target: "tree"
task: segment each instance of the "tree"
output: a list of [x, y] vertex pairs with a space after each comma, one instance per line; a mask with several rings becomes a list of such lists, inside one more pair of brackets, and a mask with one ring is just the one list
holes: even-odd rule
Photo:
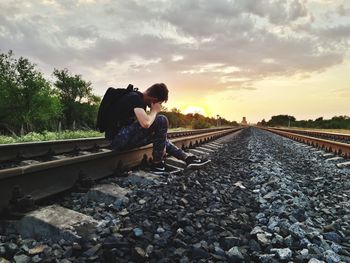
[[92, 94], [91, 82], [83, 80], [81, 75], [73, 75], [66, 69], [61, 70], [55, 69], [53, 74], [57, 79], [54, 84], [58, 90], [60, 100], [63, 106], [64, 119], [63, 119], [65, 127], [71, 127], [74, 120], [80, 125], [90, 127], [94, 126], [100, 100], [100, 98]]
[[[313, 121], [313, 119], [296, 121], [294, 117], [293, 116], [283, 115], [280, 115], [276, 116], [272, 116], [270, 120], [267, 123], [268, 126], [287, 126], [289, 124], [289, 120], [291, 121], [291, 125], [295, 127], [310, 128], [334, 129], [350, 129], [350, 117], [345, 115], [343, 116], [335, 116], [330, 119], [326, 120], [321, 117], [318, 118]], [[263, 121], [258, 123], [258, 125], [262, 125], [263, 127]], [[288, 120], [288, 124], [287, 123]]]
[[22, 57], [15, 59], [12, 50], [5, 54], [0, 54], [0, 124], [2, 128], [14, 134], [18, 133], [23, 126], [26, 131], [38, 131], [50, 128], [51, 122], [59, 117], [61, 113], [61, 106], [57, 95], [48, 82], [36, 68], [34, 64], [30, 63], [28, 59]]
[[268, 126], [289, 126], [289, 124], [296, 121], [296, 118], [292, 116], [286, 115], [278, 115], [276, 116], [272, 116], [270, 120], [267, 123]]
[[180, 109], [179, 109], [175, 107], [171, 109], [171, 113], [172, 112], [176, 114], [180, 114], [181, 113]]
[[257, 123], [258, 126], [267, 126], [267, 123], [264, 118], [262, 121]]

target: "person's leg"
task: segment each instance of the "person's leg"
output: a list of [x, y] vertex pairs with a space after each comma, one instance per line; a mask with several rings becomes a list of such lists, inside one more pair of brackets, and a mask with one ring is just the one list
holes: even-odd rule
[[152, 154], [153, 158], [153, 162], [157, 163], [162, 161], [164, 157], [166, 151], [167, 133], [168, 129], [168, 125], [169, 125], [167, 117], [163, 115], [157, 115], [153, 123], [149, 129], [151, 130], [153, 146], [153, 150]]
[[170, 141], [167, 138], [166, 145], [166, 152], [170, 155], [175, 157], [176, 158], [184, 161], [188, 156], [190, 156], [189, 154], [185, 152], [180, 148], [179, 148]]
[[127, 126], [122, 127], [119, 131], [114, 137], [112, 141], [112, 148], [117, 151], [130, 149], [148, 144], [152, 141], [150, 139], [151, 137], [149, 133], [151, 132], [146, 129], [142, 128], [138, 122], [135, 122]]
[[167, 153], [173, 156], [178, 159], [185, 161], [188, 168], [199, 168], [205, 165], [210, 162], [210, 160], [206, 158], [199, 158], [196, 156], [185, 152], [181, 149], [168, 140], [167, 139], [166, 148]]
[[123, 127], [113, 139], [112, 144], [113, 149], [118, 150], [125, 150], [146, 145], [153, 142], [153, 154], [152, 152], [154, 162], [161, 162], [165, 154], [166, 145], [167, 137], [168, 123], [168, 119], [163, 115], [157, 115], [153, 123], [148, 129], [142, 128], [138, 122], [132, 123], [131, 125]]
[[186, 161], [188, 168], [192, 166], [197, 167], [201, 166], [209, 162], [208, 160], [202, 160], [193, 155], [187, 154], [181, 149], [176, 146], [167, 139], [168, 119], [163, 115], [158, 115], [150, 128], [146, 129], [141, 127], [138, 122], [132, 123], [131, 125], [123, 127], [113, 139], [112, 144], [113, 149], [118, 150], [125, 150], [153, 143], [153, 160], [156, 164], [162, 161], [166, 152], [171, 155], [178, 159]]

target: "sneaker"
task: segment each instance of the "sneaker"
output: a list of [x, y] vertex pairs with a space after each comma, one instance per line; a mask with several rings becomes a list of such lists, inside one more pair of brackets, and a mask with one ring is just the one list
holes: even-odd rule
[[164, 162], [164, 160], [158, 163], [152, 163], [151, 166], [151, 173], [158, 175], [162, 175], [166, 174], [165, 160]]
[[202, 159], [197, 157], [193, 155], [191, 155], [185, 159], [186, 165], [187, 163], [187, 168], [198, 168], [202, 167], [207, 164], [211, 162], [211, 160], [207, 159]]

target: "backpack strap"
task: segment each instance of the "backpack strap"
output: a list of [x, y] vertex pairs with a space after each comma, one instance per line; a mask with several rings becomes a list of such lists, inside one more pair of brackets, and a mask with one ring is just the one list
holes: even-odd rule
[[128, 92], [134, 91], [138, 91], [138, 88], [135, 87], [131, 84], [129, 84], [126, 89], [127, 89]]

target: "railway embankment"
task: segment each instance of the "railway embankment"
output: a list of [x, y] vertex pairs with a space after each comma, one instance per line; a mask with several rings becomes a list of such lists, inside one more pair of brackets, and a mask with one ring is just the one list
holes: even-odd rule
[[189, 170], [163, 177], [151, 175], [144, 171], [131, 171], [123, 177], [111, 177], [100, 181], [98, 185], [86, 192], [75, 192], [56, 198], [50, 208], [59, 206], [63, 218], [65, 209], [81, 214], [89, 218], [91, 224], [88, 228], [57, 230], [55, 236], [21, 235], [16, 228], [8, 225], [6, 229], [1, 229], [0, 243], [0, 258], [17, 262], [206, 262], [350, 262], [350, 185], [349, 180], [350, 172], [348, 168], [339, 169], [333, 162], [327, 162], [318, 150], [268, 132], [253, 128], [248, 128], [233, 136], [229, 140], [209, 144], [207, 154], [203, 145], [201, 151], [213, 160], [205, 169], [194, 171]]

